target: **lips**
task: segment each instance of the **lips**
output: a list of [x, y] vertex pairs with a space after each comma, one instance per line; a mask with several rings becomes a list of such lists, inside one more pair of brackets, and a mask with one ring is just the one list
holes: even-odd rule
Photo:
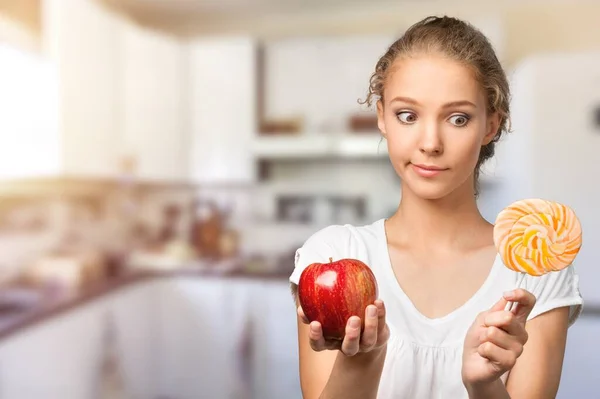
[[430, 178], [438, 175], [444, 171], [448, 169], [446, 168], [442, 168], [438, 166], [431, 165], [415, 164], [411, 164], [412, 167], [415, 173], [421, 177]]
[[446, 169], [436, 166], [432, 165], [416, 164], [412, 164], [416, 167], [424, 170], [431, 171], [442, 171]]

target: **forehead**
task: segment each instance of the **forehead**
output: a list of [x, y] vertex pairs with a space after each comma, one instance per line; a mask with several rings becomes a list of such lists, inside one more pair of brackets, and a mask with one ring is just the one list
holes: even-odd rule
[[438, 55], [434, 54], [397, 58], [390, 68], [386, 81], [384, 92], [386, 103], [398, 96], [409, 97], [424, 105], [441, 105], [448, 102], [467, 100], [477, 104], [485, 104], [483, 91], [471, 68], [454, 60]]

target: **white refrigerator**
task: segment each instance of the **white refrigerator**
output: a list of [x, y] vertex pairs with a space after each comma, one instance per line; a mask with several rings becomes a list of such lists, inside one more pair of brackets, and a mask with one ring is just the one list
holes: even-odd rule
[[574, 264], [580, 278], [580, 287], [585, 303], [583, 317], [569, 330], [568, 345], [558, 398], [600, 398], [600, 380], [597, 376], [600, 366], [600, 264], [600, 52], [580, 54], [542, 54], [526, 59], [509, 72], [512, 86], [512, 132], [498, 144], [496, 157], [488, 168], [493, 171], [482, 191], [482, 203], [485, 216], [491, 219], [505, 206], [515, 200], [530, 197], [542, 198], [561, 202], [572, 207], [581, 220], [583, 231], [583, 246]]

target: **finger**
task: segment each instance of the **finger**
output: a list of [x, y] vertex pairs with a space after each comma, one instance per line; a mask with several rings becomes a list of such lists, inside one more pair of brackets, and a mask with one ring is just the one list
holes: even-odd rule
[[489, 310], [489, 312], [494, 312], [502, 310], [504, 310], [508, 301], [503, 297], [502, 296]]
[[368, 305], [365, 311], [365, 326], [364, 330], [361, 335], [360, 347], [361, 351], [368, 351], [372, 349], [377, 342], [378, 330], [378, 308], [374, 305]]
[[502, 329], [510, 335], [517, 337], [522, 340], [523, 336], [526, 332], [524, 327], [524, 323], [519, 320], [515, 314], [510, 311], [496, 311], [498, 312], [488, 313], [484, 320], [484, 325], [487, 327], [496, 327]]
[[380, 324], [385, 323], [386, 311], [385, 305], [383, 301], [379, 299], [374, 302], [375, 307], [376, 306], [378, 313], [377, 311], [378, 323]]
[[511, 351], [518, 357], [522, 354], [523, 348], [523, 344], [515, 337], [500, 329], [496, 327], [488, 327], [482, 334], [481, 343], [490, 342], [503, 349]]
[[361, 320], [358, 316], [352, 316], [348, 321], [346, 327], [345, 336], [341, 345], [341, 349], [344, 354], [348, 356], [353, 356], [359, 351]]
[[316, 351], [322, 351], [326, 349], [326, 342], [323, 336], [322, 327], [320, 323], [316, 321], [310, 322], [309, 331], [309, 339], [311, 348]]
[[330, 339], [332, 340], [325, 339], [325, 349], [328, 350], [340, 350], [343, 341], [339, 339]]
[[378, 312], [378, 331], [377, 342], [381, 342], [382, 338], [383, 338], [383, 334], [386, 334], [386, 310], [384, 302], [381, 300], [376, 300], [374, 304], [377, 308]]
[[483, 357], [487, 359], [500, 371], [505, 371], [509, 370], [513, 368], [516, 362], [517, 357], [516, 354], [511, 351], [502, 348], [490, 342], [485, 342], [478, 347], [478, 353]]
[[520, 320], [525, 321], [531, 312], [536, 302], [536, 297], [530, 292], [524, 289], [517, 289], [512, 291], [506, 292], [503, 297], [507, 300], [514, 302], [516, 302], [518, 306], [514, 312]]
[[298, 316], [302, 322], [306, 324], [310, 324], [310, 322], [308, 319], [305, 315], [301, 307], [299, 306], [298, 305], [297, 312]]

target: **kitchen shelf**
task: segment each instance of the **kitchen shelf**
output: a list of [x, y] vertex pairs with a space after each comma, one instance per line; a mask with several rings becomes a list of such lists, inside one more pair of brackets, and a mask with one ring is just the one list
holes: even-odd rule
[[363, 158], [382, 159], [388, 156], [386, 143], [379, 133], [360, 133], [344, 132], [334, 133], [324, 132], [322, 133], [306, 133], [295, 135], [282, 135], [257, 136], [252, 142], [252, 151], [255, 157], [261, 160], [313, 159], [318, 158]]

